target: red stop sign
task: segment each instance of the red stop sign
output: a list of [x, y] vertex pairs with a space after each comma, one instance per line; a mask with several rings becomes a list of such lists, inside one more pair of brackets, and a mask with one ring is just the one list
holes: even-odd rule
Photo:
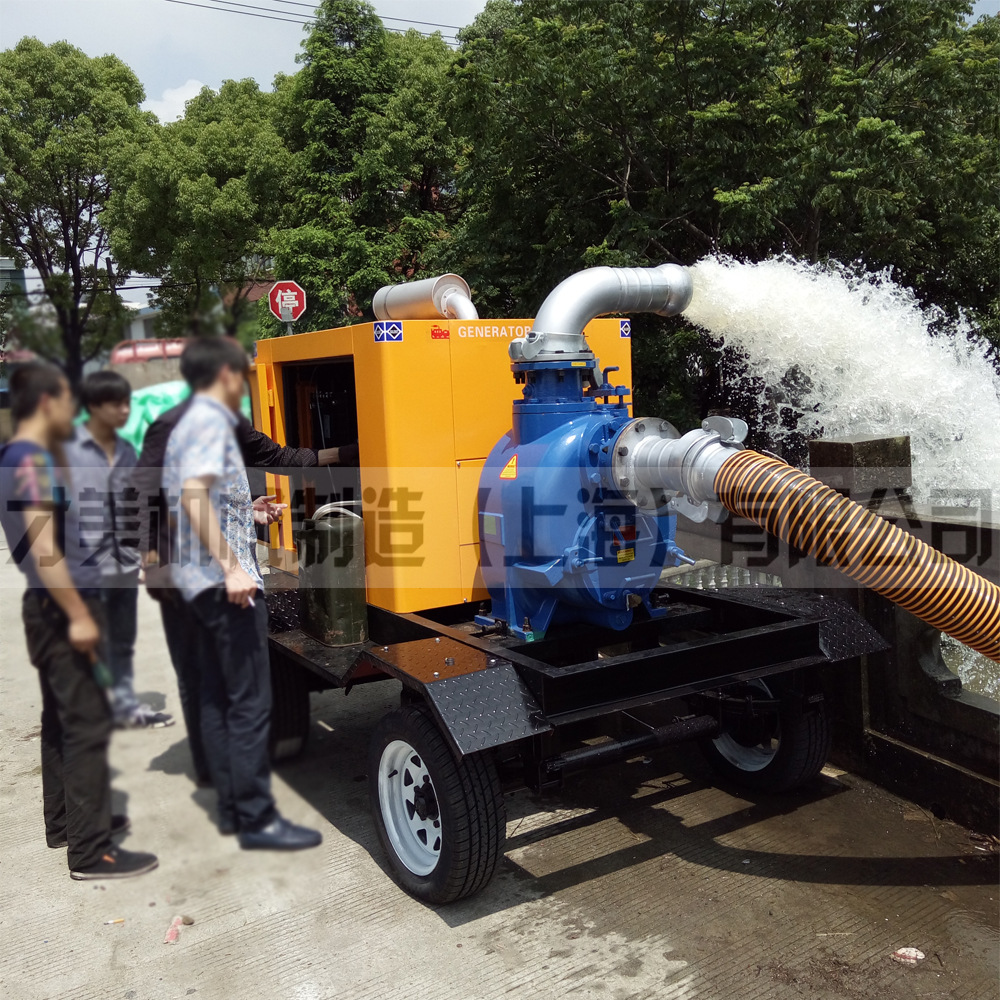
[[270, 310], [275, 317], [283, 321], [297, 321], [304, 313], [306, 309], [306, 291], [294, 281], [279, 281], [274, 284], [270, 290], [268, 298]]

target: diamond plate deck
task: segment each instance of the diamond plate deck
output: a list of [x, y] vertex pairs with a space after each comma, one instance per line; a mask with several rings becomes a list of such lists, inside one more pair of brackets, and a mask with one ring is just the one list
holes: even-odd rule
[[539, 706], [511, 664], [498, 662], [480, 673], [455, 676], [428, 685], [426, 693], [433, 710], [454, 748], [459, 754], [468, 754], [512, 743], [522, 739], [552, 731], [552, 726], [541, 718]]
[[[720, 592], [718, 596], [808, 619], [820, 620], [820, 641], [824, 652], [833, 663], [866, 654], [880, 652], [887, 649], [889, 645], [875, 628], [844, 602], [812, 591], [787, 588], [735, 588]], [[690, 591], [679, 588], [671, 591], [690, 598]]]

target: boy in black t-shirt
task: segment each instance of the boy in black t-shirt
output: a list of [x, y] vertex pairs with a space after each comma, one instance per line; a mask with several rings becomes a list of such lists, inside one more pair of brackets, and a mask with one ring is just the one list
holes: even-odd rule
[[75, 405], [68, 381], [56, 367], [35, 362], [18, 367], [10, 377], [11, 411], [16, 424], [15, 436], [0, 451], [0, 520], [14, 560], [27, 577], [23, 614], [29, 657], [39, 673], [42, 696], [41, 736], [43, 803], [47, 844], [54, 848], [67, 846], [71, 877], [77, 880], [133, 876], [153, 869], [159, 863], [154, 855], [127, 851], [112, 844], [111, 835], [128, 827], [126, 817], [111, 817], [107, 749], [112, 726], [107, 698], [95, 678], [94, 666], [101, 637], [99, 595], [76, 590], [63, 555], [65, 498], [53, 454], [71, 434]]

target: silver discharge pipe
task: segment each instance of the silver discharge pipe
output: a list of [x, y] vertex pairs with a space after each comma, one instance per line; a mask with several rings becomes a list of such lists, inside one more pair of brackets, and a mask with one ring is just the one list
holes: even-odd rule
[[538, 311], [532, 328], [526, 337], [510, 341], [509, 354], [512, 361], [570, 360], [570, 355], [591, 355], [583, 330], [594, 317], [606, 314], [647, 312], [665, 316], [677, 315], [688, 305], [692, 292], [692, 282], [689, 271], [682, 266], [670, 263], [648, 268], [615, 268], [603, 266], [580, 271], [563, 280], [545, 299]]
[[682, 513], [691, 520], [722, 519], [725, 515], [714, 488], [717, 475], [723, 464], [742, 448], [748, 429], [747, 423], [738, 418], [712, 416], [703, 421], [701, 429], [693, 430], [681, 436], [669, 421], [653, 418], [636, 418], [622, 428], [612, 445], [612, 465], [614, 484], [620, 493], [639, 507], [657, 513]]
[[441, 318], [463, 320], [478, 320], [478, 312], [471, 299], [471, 291], [466, 281], [457, 274], [449, 273], [412, 282], [384, 286], [378, 290], [373, 298], [373, 310], [378, 320], [401, 320]]

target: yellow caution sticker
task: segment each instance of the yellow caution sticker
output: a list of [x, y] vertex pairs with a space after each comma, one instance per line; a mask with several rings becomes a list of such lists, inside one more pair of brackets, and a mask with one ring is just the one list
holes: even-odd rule
[[516, 452], [510, 459], [501, 472], [499, 476], [500, 480], [516, 480], [518, 471], [517, 458]]
[[635, 557], [635, 552], [634, 548], [626, 548], [618, 551], [617, 558], [618, 563], [624, 563], [634, 561]]

